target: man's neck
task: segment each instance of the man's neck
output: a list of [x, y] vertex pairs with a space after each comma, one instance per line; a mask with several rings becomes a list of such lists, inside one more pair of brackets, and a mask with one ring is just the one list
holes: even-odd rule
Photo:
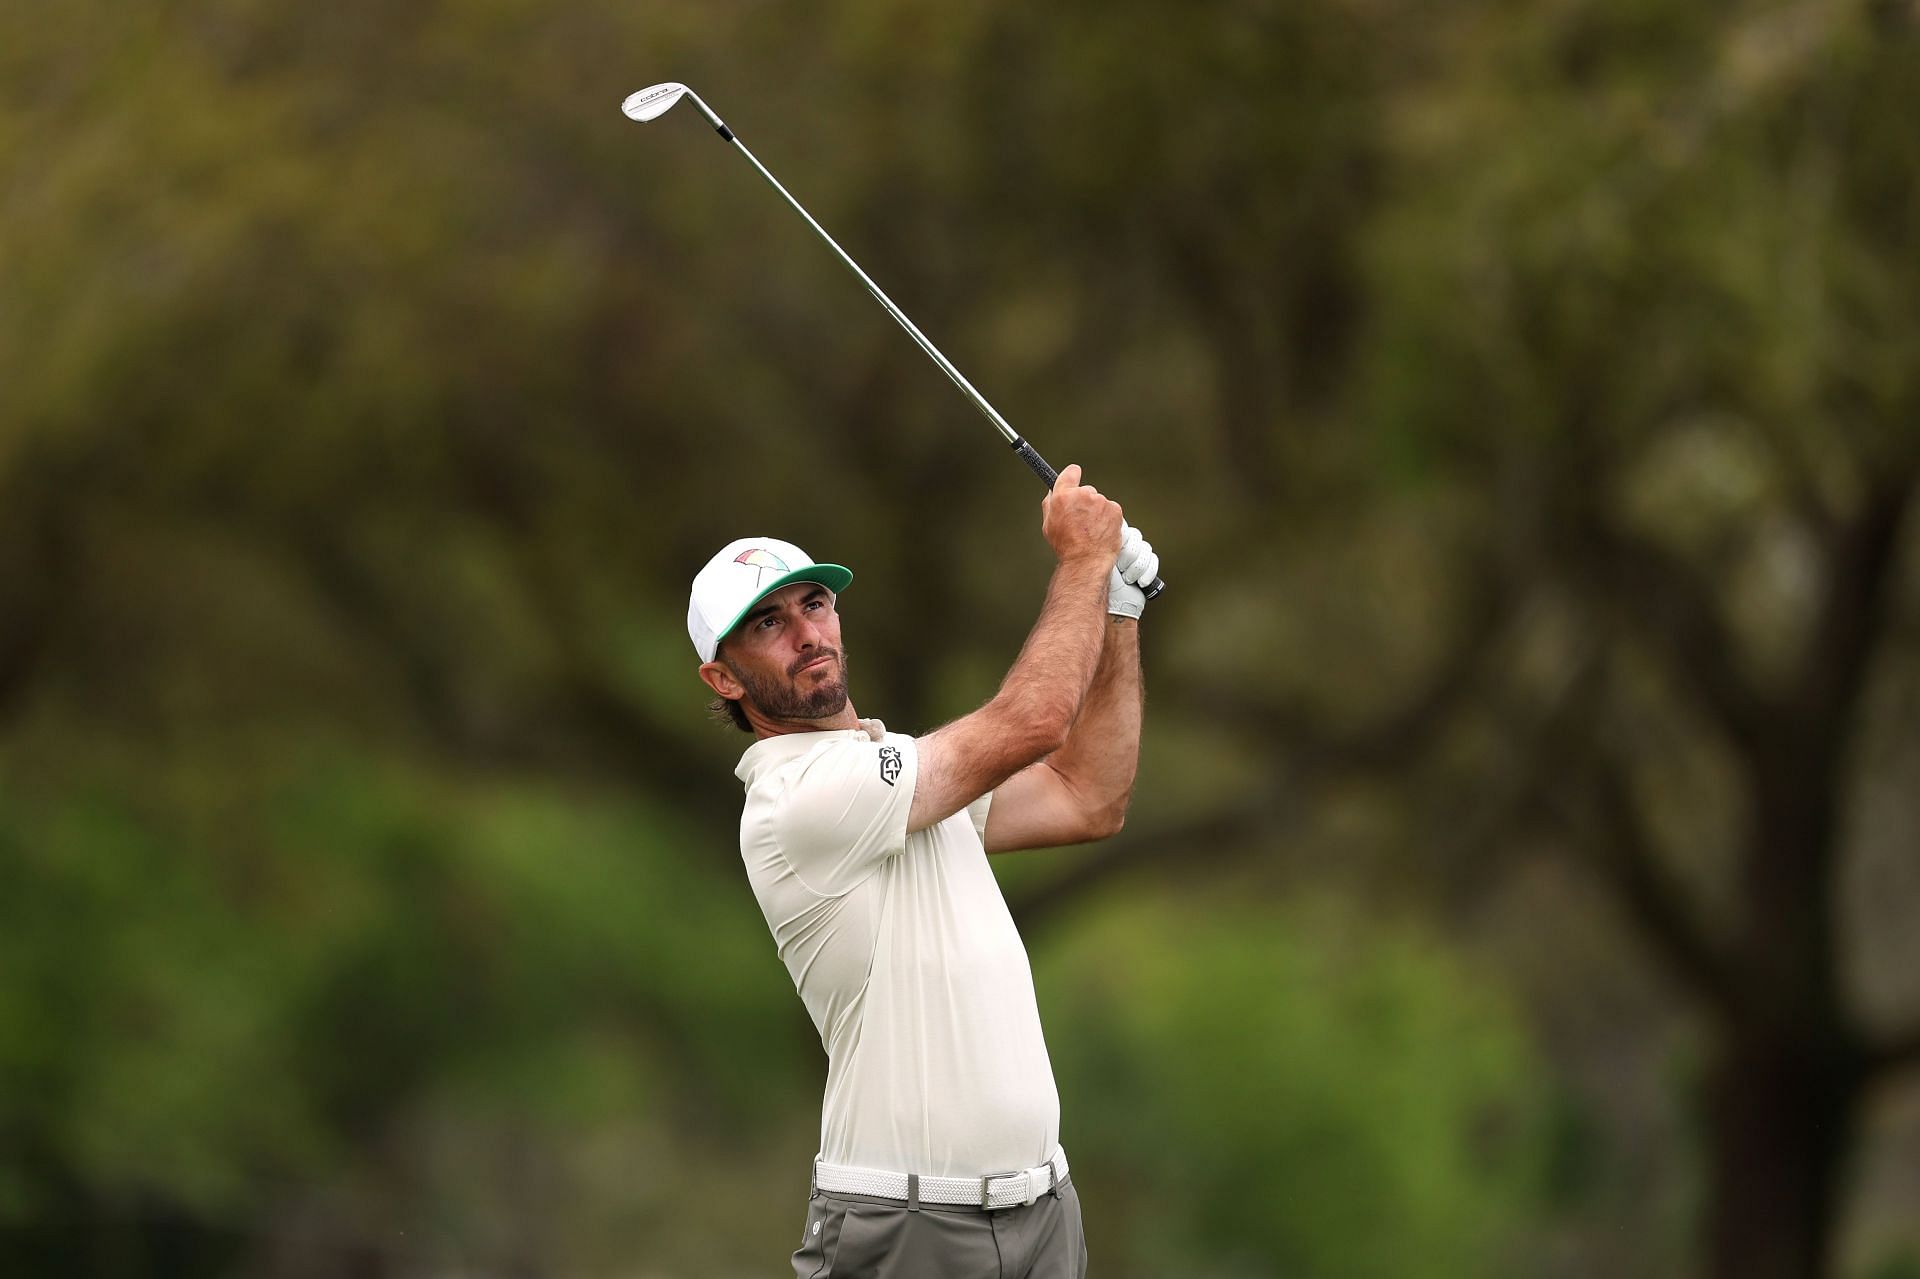
[[788, 734], [860, 729], [859, 719], [850, 700], [841, 711], [832, 716], [818, 719], [779, 720], [764, 718], [751, 709], [746, 712], [757, 740]]

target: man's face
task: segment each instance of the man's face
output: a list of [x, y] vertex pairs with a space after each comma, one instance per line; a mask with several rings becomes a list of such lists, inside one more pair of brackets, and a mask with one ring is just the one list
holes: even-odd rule
[[815, 583], [795, 583], [765, 597], [726, 638], [718, 657], [745, 689], [744, 700], [766, 718], [785, 721], [826, 719], [838, 714], [848, 705], [847, 670], [833, 594]]

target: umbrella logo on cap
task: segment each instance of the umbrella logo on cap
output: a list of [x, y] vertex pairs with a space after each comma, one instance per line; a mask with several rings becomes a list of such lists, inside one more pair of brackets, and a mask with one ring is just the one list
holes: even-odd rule
[[781, 573], [789, 572], [789, 567], [782, 559], [768, 551], [760, 548], [752, 548], [736, 556], [734, 562], [754, 566], [756, 570], [756, 589], [764, 579], [764, 570], [773, 569]]

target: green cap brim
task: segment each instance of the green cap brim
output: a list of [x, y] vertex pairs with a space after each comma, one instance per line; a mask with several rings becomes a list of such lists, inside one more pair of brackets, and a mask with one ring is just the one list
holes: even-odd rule
[[815, 564], [789, 573], [770, 583], [750, 600], [717, 636], [716, 646], [732, 633], [752, 610], [770, 594], [796, 582], [812, 582], [825, 586], [836, 594], [844, 590], [854, 578], [850, 569], [834, 564]]

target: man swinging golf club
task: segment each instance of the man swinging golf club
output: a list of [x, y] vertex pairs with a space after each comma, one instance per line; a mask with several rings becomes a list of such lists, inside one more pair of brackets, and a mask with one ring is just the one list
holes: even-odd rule
[[857, 716], [848, 694], [846, 656], [834, 600], [853, 575], [774, 538], [746, 538], [723, 547], [693, 580], [688, 621], [702, 679], [754, 741], [735, 770], [747, 789], [740, 833], [744, 864], [775, 941], [829, 1055], [821, 1137], [795, 1275], [1068, 1279], [1087, 1274], [1080, 1208], [1059, 1141], [1059, 1107], [1026, 954], [985, 854], [1085, 842], [1119, 830], [1135, 776], [1143, 704], [1137, 626], [1159, 559], [1112, 503], [1067, 466], [1042, 504], [1042, 532], [1058, 559], [1039, 618], [999, 690], [981, 709], [916, 739]]

